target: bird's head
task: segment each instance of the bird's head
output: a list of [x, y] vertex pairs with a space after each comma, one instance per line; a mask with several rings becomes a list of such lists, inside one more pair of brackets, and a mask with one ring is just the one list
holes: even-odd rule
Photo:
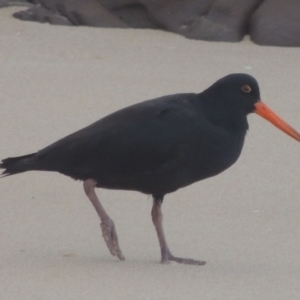
[[246, 115], [253, 112], [259, 115], [290, 136], [300, 142], [300, 134], [275, 113], [265, 104], [261, 100], [259, 87], [255, 78], [247, 74], [231, 74], [222, 78], [213, 84], [207, 91], [212, 92], [219, 103], [222, 102], [221, 106], [224, 111], [229, 110], [236, 114], [240, 113]]

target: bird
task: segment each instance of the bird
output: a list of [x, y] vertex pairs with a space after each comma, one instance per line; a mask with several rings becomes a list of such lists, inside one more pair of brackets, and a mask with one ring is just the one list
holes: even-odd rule
[[100, 226], [104, 240], [111, 254], [118, 257], [121, 261], [125, 259], [120, 247], [115, 225], [96, 195], [95, 188], [136, 191], [152, 196], [153, 200], [151, 215], [159, 242], [162, 263], [174, 262], [191, 265], [204, 265], [205, 261], [174, 256], [169, 247], [164, 233], [162, 207], [164, 196], [194, 183], [219, 174], [234, 164], [240, 156], [248, 128], [247, 116], [251, 113], [256, 113], [299, 142], [300, 134], [276, 114], [261, 100], [259, 86], [255, 78], [247, 74], [238, 73], [225, 76], [200, 93], [184, 93], [169, 95], [141, 102], [124, 108], [110, 114], [90, 125], [65, 137], [34, 153], [22, 156], [3, 159], [0, 164], [0, 168], [4, 170], [1, 177], [12, 175], [28, 171], [50, 171], [57, 172], [83, 182], [84, 191], [94, 207], [100, 219]]

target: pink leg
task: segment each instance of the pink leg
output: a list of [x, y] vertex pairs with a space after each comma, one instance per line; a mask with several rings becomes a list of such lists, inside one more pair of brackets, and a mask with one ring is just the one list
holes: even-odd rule
[[101, 204], [95, 192], [96, 182], [92, 179], [88, 179], [84, 181], [84, 189], [87, 196], [93, 205], [101, 221], [100, 226], [102, 230], [103, 237], [111, 254], [118, 257], [121, 261], [125, 259], [122, 253], [118, 243], [118, 239], [114, 223], [112, 219], [108, 215]]
[[184, 264], [195, 265], [204, 265], [205, 263], [204, 261], [200, 261], [192, 259], [185, 258], [181, 258], [173, 256], [167, 244], [163, 228], [163, 216], [161, 210], [161, 206], [163, 199], [163, 197], [157, 198], [154, 197], [152, 210], [151, 212], [153, 223], [155, 227], [159, 241], [160, 246], [161, 250], [161, 262], [164, 263], [169, 263], [169, 261], [173, 261]]

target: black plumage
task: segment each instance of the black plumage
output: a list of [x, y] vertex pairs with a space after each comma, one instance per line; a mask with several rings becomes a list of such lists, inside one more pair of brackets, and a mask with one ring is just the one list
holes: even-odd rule
[[257, 110], [256, 104], [260, 102], [260, 91], [255, 78], [245, 74], [231, 74], [219, 80], [200, 94], [177, 94], [146, 101], [121, 109], [33, 154], [2, 160], [0, 167], [4, 169], [3, 175], [10, 175], [32, 170], [47, 171], [55, 171], [84, 182], [87, 195], [95, 207], [101, 219], [103, 235], [111, 253], [123, 259], [112, 220], [107, 215], [94, 192], [94, 187], [139, 191], [153, 196], [154, 200], [152, 215], [160, 243], [163, 263], [170, 260], [191, 264], [204, 264], [200, 261], [174, 257], [168, 248], [163, 232], [160, 207], [164, 196], [169, 193], [198, 181], [218, 174], [235, 163], [241, 152], [248, 127], [247, 115]]

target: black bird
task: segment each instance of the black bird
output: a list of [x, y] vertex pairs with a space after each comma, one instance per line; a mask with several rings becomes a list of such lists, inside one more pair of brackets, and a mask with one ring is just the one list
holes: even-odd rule
[[201, 265], [205, 262], [186, 258], [181, 258], [173, 256], [167, 244], [163, 230], [161, 206], [165, 195], [196, 182], [220, 173], [235, 163], [240, 155], [248, 128], [247, 115], [254, 112], [267, 119], [280, 129], [300, 142], [300, 134], [276, 115], [261, 101], [258, 83], [254, 78], [246, 74], [231, 74], [219, 80], [200, 94], [191, 93], [170, 95], [146, 101], [121, 109], [33, 154], [3, 159], [0, 166], [4, 170], [3, 176], [11, 175], [31, 170], [48, 171], [55, 171], [83, 182], [85, 193], [92, 203], [101, 220], [101, 227], [104, 239], [112, 255], [116, 255], [120, 260], [125, 259], [120, 249], [114, 223], [102, 206], [95, 193], [95, 187], [110, 189], [131, 190], [153, 195], [152, 219], [158, 236], [161, 252], [161, 262], [175, 261], [179, 263]]

